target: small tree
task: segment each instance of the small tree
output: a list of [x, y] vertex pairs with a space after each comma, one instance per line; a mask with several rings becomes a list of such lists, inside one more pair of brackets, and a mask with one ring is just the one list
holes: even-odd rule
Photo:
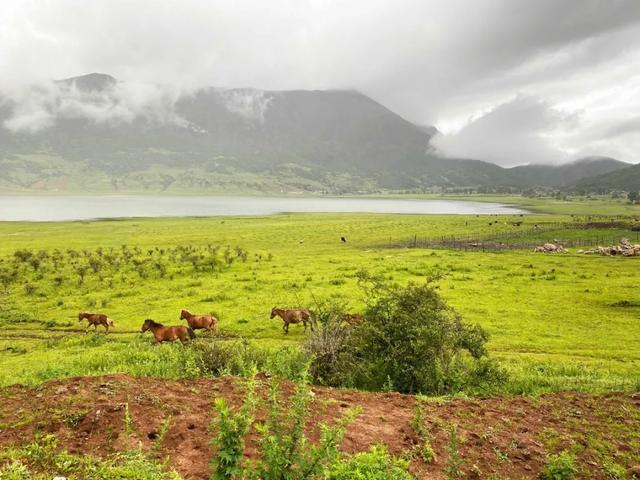
[[504, 381], [504, 373], [485, 358], [488, 335], [481, 327], [463, 323], [460, 315], [447, 305], [431, 281], [421, 285], [410, 283], [407, 287], [391, 286], [361, 274], [361, 279], [373, 285], [369, 289], [370, 304], [365, 314], [366, 319], [351, 336], [361, 364], [358, 383], [365, 388], [380, 390], [389, 386], [400, 392], [438, 394], [453, 392], [488, 382]]
[[628, 199], [630, 203], [635, 204], [636, 202], [637, 204], [640, 199], [640, 192], [636, 191], [630, 191], [627, 196]]

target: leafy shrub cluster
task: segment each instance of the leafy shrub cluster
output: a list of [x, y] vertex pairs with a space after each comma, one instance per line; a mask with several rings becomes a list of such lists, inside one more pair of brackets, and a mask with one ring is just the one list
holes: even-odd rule
[[355, 454], [334, 465], [329, 471], [327, 476], [328, 480], [411, 480], [414, 478], [407, 470], [409, 462], [398, 458], [391, 457], [383, 446], [378, 445], [371, 448], [370, 451]]
[[576, 457], [569, 452], [563, 451], [561, 453], [549, 455], [546, 460], [541, 476], [545, 480], [570, 480], [576, 477], [578, 472], [576, 464]]
[[191, 349], [195, 355], [195, 364], [199, 372], [204, 375], [212, 375], [216, 376], [227, 375], [243, 376], [254, 367], [263, 372], [292, 380], [296, 380], [302, 378], [308, 370], [308, 360], [302, 351], [297, 348], [285, 346], [275, 350], [261, 347], [253, 342], [242, 340], [223, 342], [215, 342], [197, 340], [191, 343]]
[[37, 437], [34, 442], [22, 448], [10, 448], [0, 453], [0, 480], [50, 480], [53, 475], [90, 480], [109, 480], [113, 479], [128, 480], [181, 480], [180, 475], [165, 464], [144, 453], [141, 449], [135, 449], [124, 452], [105, 459], [98, 459], [92, 456], [71, 454], [63, 451], [58, 451], [56, 438], [52, 435], [46, 435], [41, 437]]
[[463, 323], [460, 317], [442, 298], [431, 281], [421, 285], [411, 284], [405, 287], [390, 285], [362, 274], [361, 280], [367, 283], [369, 304], [364, 316], [366, 320], [352, 326], [342, 321], [342, 315], [333, 309], [323, 309], [319, 320], [320, 328], [307, 341], [304, 348], [311, 357], [311, 375], [317, 383], [333, 386], [347, 386], [377, 391], [390, 389], [407, 393], [446, 394], [461, 391], [488, 391], [503, 383], [506, 379], [504, 371], [487, 356], [486, 343], [489, 335], [480, 327]]
[[[347, 427], [359, 412], [355, 410], [348, 411], [334, 425], [322, 424], [318, 425], [319, 439], [316, 443], [311, 442], [306, 433], [310, 426], [312, 393], [307, 383], [307, 379], [303, 376], [296, 384], [293, 394], [287, 399], [281, 398], [278, 380], [271, 379], [266, 419], [254, 425], [255, 413], [258, 406], [255, 377], [247, 381], [245, 398], [241, 406], [233, 413], [223, 399], [217, 399], [215, 403], [217, 414], [213, 427], [216, 432], [212, 442], [218, 453], [212, 460], [212, 480], [230, 480], [236, 478], [255, 480], [314, 480], [327, 479], [332, 480], [371, 479], [410, 480], [414, 478], [407, 470], [410, 462], [391, 457], [382, 446], [373, 447], [369, 452], [344, 457], [339, 450]], [[253, 425], [259, 435], [261, 457], [253, 462], [243, 462], [243, 451], [246, 437]]]

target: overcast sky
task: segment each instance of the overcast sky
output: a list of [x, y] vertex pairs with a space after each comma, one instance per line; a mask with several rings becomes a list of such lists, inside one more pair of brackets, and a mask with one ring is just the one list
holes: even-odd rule
[[199, 0], [52, 0], [48, 1], [0, 0], [0, 91], [17, 92], [21, 85], [101, 71], [130, 83], [161, 83], [187, 89], [205, 85], [273, 89], [352, 88], [363, 92], [413, 122], [435, 126], [443, 133], [434, 142], [446, 154], [487, 160], [506, 165], [534, 162], [560, 162], [586, 155], [607, 155], [631, 162], [640, 162], [640, 0], [327, 0]]

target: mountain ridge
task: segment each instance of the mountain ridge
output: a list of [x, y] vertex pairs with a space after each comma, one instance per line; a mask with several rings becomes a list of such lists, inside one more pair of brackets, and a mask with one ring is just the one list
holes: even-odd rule
[[[381, 190], [422, 190], [446, 188], [524, 189], [537, 187], [562, 188], [591, 176], [606, 174], [630, 165], [604, 157], [558, 166], [533, 165], [505, 168], [480, 160], [442, 157], [430, 146], [430, 139], [438, 133], [435, 127], [414, 124], [368, 96], [354, 90], [279, 90], [202, 88], [184, 95], [158, 86], [134, 87], [107, 74], [93, 73], [56, 81], [50, 90], [33, 92], [29, 112], [11, 100], [0, 103], [0, 189], [12, 190], [174, 191], [178, 189], [219, 192], [230, 190], [253, 191], [306, 191], [332, 193], [367, 192]], [[39, 119], [40, 124], [28, 124], [32, 118]]]

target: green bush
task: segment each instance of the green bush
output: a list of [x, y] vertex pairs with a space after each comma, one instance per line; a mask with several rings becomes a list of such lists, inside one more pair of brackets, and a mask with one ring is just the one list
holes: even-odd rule
[[487, 356], [486, 344], [489, 336], [480, 326], [465, 324], [457, 313], [444, 301], [430, 281], [421, 285], [411, 283], [405, 287], [392, 285], [361, 272], [360, 281], [365, 286], [370, 303], [364, 315], [365, 321], [355, 325], [349, 325], [342, 320], [344, 310], [341, 305], [321, 305], [318, 312], [319, 328], [308, 337], [303, 348], [311, 357], [310, 373], [315, 383], [331, 386], [353, 387], [376, 391], [394, 390], [405, 393], [448, 394], [463, 391], [474, 393], [494, 392], [507, 381], [505, 370]]
[[30, 444], [22, 448], [11, 448], [3, 450], [0, 454], [0, 464], [6, 463], [0, 469], [0, 480], [44, 480], [59, 476], [89, 480], [104, 480], [108, 479], [131, 480], [180, 480], [180, 476], [164, 464], [157, 461], [147, 455], [140, 449], [135, 449], [123, 452], [109, 458], [99, 459], [86, 455], [77, 455], [58, 450], [57, 439], [52, 435], [39, 436]]
[[280, 399], [277, 379], [271, 381], [267, 420], [263, 423], [256, 426], [261, 438], [260, 442], [262, 457], [245, 471], [246, 478], [257, 480], [279, 480], [283, 479], [296, 480], [320, 478], [324, 471], [339, 459], [339, 448], [347, 426], [358, 412], [350, 409], [334, 426], [319, 424], [320, 434], [318, 444], [312, 444], [306, 435], [305, 430], [311, 418], [310, 403], [312, 399], [312, 394], [305, 377], [296, 383], [295, 392], [285, 404]]
[[326, 478], [329, 480], [413, 480], [414, 478], [408, 471], [409, 462], [405, 460], [393, 457], [389, 455], [383, 446], [374, 446], [367, 452], [357, 453], [342, 460], [330, 468]]
[[217, 455], [210, 461], [214, 472], [210, 480], [230, 480], [242, 474], [242, 463], [244, 447], [244, 440], [252, 424], [257, 402], [256, 393], [256, 381], [254, 375], [247, 382], [245, 398], [243, 404], [237, 412], [232, 412], [223, 398], [216, 398], [215, 403], [215, 408], [218, 415], [213, 424], [216, 434], [215, 438], [211, 442], [217, 450]]
[[406, 393], [447, 394], [463, 390], [491, 390], [502, 384], [507, 377], [495, 362], [488, 361], [486, 346], [488, 335], [481, 327], [465, 324], [457, 313], [444, 301], [431, 281], [419, 285], [411, 283], [404, 287], [386, 284], [378, 279], [361, 274], [360, 278], [367, 286], [370, 303], [365, 313], [366, 321], [360, 324], [350, 337], [360, 366], [356, 373], [355, 385], [372, 390], [381, 390], [388, 384], [398, 391]]
[[358, 411], [350, 410], [333, 426], [319, 424], [319, 441], [312, 444], [305, 433], [311, 418], [310, 405], [312, 394], [305, 375], [298, 381], [293, 394], [286, 400], [281, 399], [278, 382], [275, 378], [271, 381], [266, 420], [254, 426], [259, 435], [261, 458], [251, 463], [243, 464], [243, 454], [245, 438], [253, 424], [257, 403], [255, 378], [253, 375], [247, 384], [247, 392], [243, 404], [236, 412], [232, 412], [223, 399], [216, 399], [215, 404], [217, 415], [213, 425], [216, 434], [212, 442], [218, 453], [212, 460], [212, 480], [229, 480], [235, 478], [270, 480], [320, 479], [328, 467], [337, 462], [339, 457], [339, 448], [346, 428]]
[[574, 479], [577, 473], [576, 460], [575, 456], [566, 451], [559, 452], [561, 453], [548, 455], [541, 475], [544, 480], [569, 480]]
[[254, 343], [244, 340], [225, 342], [221, 341], [195, 340], [190, 346], [195, 356], [197, 369], [203, 373], [216, 376], [225, 375], [243, 376], [254, 367], [259, 371], [275, 375], [292, 380], [296, 380], [302, 377], [307, 368], [307, 358], [298, 348], [285, 346], [275, 350], [258, 346]]

